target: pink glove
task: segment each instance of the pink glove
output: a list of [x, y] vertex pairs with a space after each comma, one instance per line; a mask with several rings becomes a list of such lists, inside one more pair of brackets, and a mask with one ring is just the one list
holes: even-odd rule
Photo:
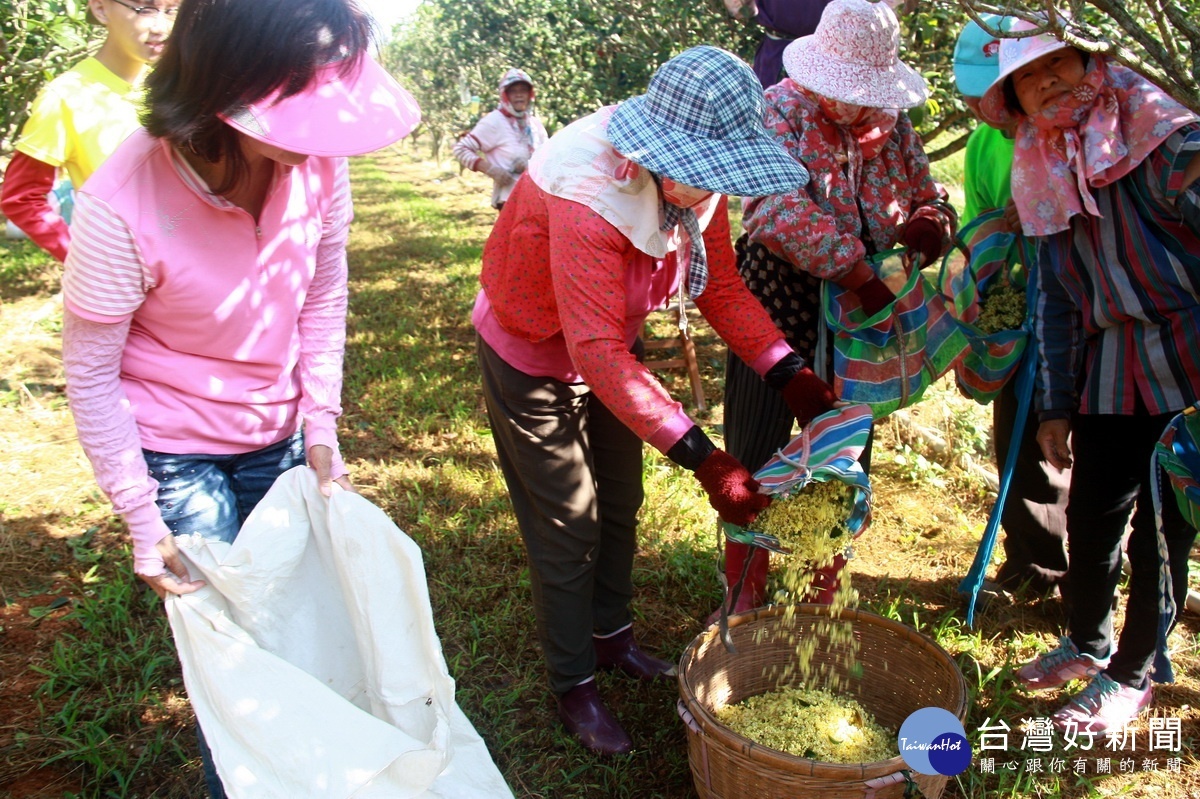
[[759, 484], [739, 461], [720, 449], [715, 449], [694, 472], [697, 478], [708, 495], [710, 503], [724, 522], [744, 527], [754, 521], [757, 515], [770, 504], [770, 498], [758, 492]]
[[943, 231], [941, 225], [933, 219], [926, 217], [918, 217], [909, 221], [904, 228], [902, 238], [904, 244], [908, 249], [917, 251], [921, 256], [921, 267], [927, 266], [935, 262], [942, 254]]
[[806, 426], [814, 417], [832, 409], [838, 398], [831, 386], [819, 377], [808, 367], [804, 367], [792, 377], [782, 390], [783, 397], [802, 428]]
[[491, 178], [501, 187], [505, 187], [514, 183], [516, 179], [515, 175], [497, 164], [489, 164], [483, 172]]

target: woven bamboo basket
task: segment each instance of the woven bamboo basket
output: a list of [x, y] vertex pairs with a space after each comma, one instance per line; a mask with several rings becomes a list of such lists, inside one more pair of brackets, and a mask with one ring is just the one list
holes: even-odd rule
[[835, 617], [852, 622], [862, 677], [848, 678], [838, 645], [831, 645], [819, 626], [834, 616], [827, 606], [799, 605], [786, 629], [783, 623], [784, 608], [761, 609], [729, 618], [729, 630], [738, 654], [728, 652], [715, 625], [694, 638], [681, 658], [678, 674], [680, 692], [679, 711], [687, 727], [690, 768], [701, 799], [846, 799], [902, 799], [911, 780], [927, 799], [939, 799], [949, 778], [913, 773], [899, 756], [875, 763], [831, 764], [798, 757], [756, 744], [717, 722], [714, 711], [749, 697], [795, 684], [802, 678], [787, 666], [796, 661], [795, 641], [815, 635], [820, 639], [810, 664], [825, 664], [848, 685], [840, 691], [855, 698], [886, 728], [897, 730], [910, 713], [924, 707], [942, 707], [964, 721], [967, 709], [967, 688], [960, 671], [948, 653], [929, 638], [904, 625], [867, 612], [843, 610]]

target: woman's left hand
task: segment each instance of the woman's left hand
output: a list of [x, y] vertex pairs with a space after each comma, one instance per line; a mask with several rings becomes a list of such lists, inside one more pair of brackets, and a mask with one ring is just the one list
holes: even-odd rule
[[333, 451], [330, 447], [323, 445], [314, 445], [308, 449], [308, 464], [316, 471], [319, 483], [319, 488], [323, 496], [330, 497], [333, 491], [333, 484], [336, 483], [346, 490], [357, 493], [348, 476], [344, 475], [337, 478], [332, 478], [333, 458]]
[[908, 221], [902, 233], [902, 240], [906, 248], [920, 255], [920, 262], [918, 266], [922, 268], [933, 264], [941, 255], [943, 240], [943, 232], [941, 227], [935, 220], [928, 217], [919, 217]]
[[1044, 459], [1060, 472], [1073, 466], [1073, 460], [1069, 441], [1070, 427], [1070, 421], [1066, 419], [1053, 419], [1041, 423], [1036, 434], [1036, 439], [1042, 452]]
[[1003, 215], [1004, 221], [1008, 229], [1007, 232], [1020, 235], [1023, 231], [1019, 215], [1014, 201], [1010, 198], [1004, 209]]

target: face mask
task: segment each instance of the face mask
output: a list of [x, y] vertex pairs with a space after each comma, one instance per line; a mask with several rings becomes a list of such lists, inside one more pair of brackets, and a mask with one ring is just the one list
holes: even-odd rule
[[711, 196], [713, 192], [683, 184], [677, 183], [664, 176], [660, 180], [662, 195], [665, 201], [682, 208], [690, 208], [694, 207]]

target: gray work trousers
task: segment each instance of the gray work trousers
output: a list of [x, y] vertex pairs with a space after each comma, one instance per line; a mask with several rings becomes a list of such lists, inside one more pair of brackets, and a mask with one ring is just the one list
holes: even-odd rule
[[500, 465], [526, 549], [529, 566], [538, 638], [546, 660], [551, 690], [558, 696], [593, 675], [596, 666], [592, 634], [607, 634], [631, 624], [632, 570], [636, 541], [636, 516], [644, 497], [642, 485], [642, 442], [583, 384], [569, 384], [551, 378], [530, 376], [510, 366], [480, 338], [476, 343], [485, 401]]

